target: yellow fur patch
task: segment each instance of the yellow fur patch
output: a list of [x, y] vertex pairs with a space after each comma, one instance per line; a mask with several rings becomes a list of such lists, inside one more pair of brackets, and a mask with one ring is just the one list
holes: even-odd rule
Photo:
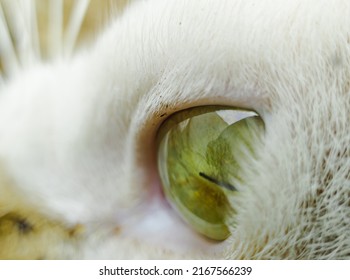
[[6, 174], [4, 169], [0, 167], [0, 259], [55, 259], [58, 255], [62, 257], [62, 253], [69, 258], [69, 249], [77, 245], [77, 237], [84, 231], [81, 225], [70, 227], [54, 220], [49, 219], [42, 214], [35, 210], [34, 206], [28, 204], [15, 190], [16, 188]]

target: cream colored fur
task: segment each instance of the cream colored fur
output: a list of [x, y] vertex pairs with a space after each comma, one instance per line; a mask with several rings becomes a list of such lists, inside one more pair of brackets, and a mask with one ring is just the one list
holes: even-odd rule
[[[28, 255], [27, 258], [221, 258], [276, 259], [341, 259], [350, 257], [350, 7], [349, 1], [303, 0], [244, 0], [239, 1], [152, 0], [136, 2], [102, 32], [94, 43], [69, 56], [46, 62], [39, 62], [5, 79], [0, 94], [0, 158], [2, 171], [11, 182], [0, 185], [0, 192], [9, 186], [19, 194], [21, 203], [6, 211], [18, 212], [22, 206], [32, 209], [45, 220], [59, 224], [63, 230], [74, 231], [70, 238], [59, 238], [42, 245], [47, 247], [46, 255]], [[265, 122], [266, 131], [263, 141], [256, 142], [257, 158], [242, 158], [244, 178], [238, 198], [232, 201], [239, 212], [232, 222], [232, 237], [221, 243], [212, 243], [193, 233], [166, 204], [160, 194], [155, 159], [156, 151], [155, 136], [162, 121], [174, 112], [196, 106], [213, 104], [239, 106], [257, 111]], [[14, 196], [8, 195], [9, 199], [1, 199], [0, 212], [5, 206]]]

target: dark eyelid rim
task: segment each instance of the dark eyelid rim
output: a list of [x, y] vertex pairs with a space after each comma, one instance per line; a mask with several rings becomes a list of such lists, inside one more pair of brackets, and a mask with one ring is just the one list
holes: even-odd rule
[[183, 121], [190, 118], [206, 113], [218, 111], [229, 110], [234, 110], [241, 111], [252, 112], [256, 114], [256, 116], [260, 116], [255, 110], [251, 109], [225, 105], [199, 105], [201, 106], [196, 106], [177, 111], [173, 113], [168, 115], [160, 124], [156, 132], [156, 146], [158, 146], [161, 140], [170, 129], [178, 124]]

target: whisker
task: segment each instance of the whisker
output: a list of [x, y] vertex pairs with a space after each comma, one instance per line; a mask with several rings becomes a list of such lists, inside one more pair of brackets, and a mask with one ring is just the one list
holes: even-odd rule
[[[22, 59], [24, 66], [29, 65], [36, 61], [40, 57], [40, 53], [39, 38], [37, 21], [36, 8], [36, 1], [19, 0], [19, 5], [22, 12], [22, 18], [19, 22], [17, 33], [17, 37], [21, 43], [19, 46], [21, 51]], [[21, 38], [23, 38], [21, 42]]]
[[30, 8], [30, 20], [31, 34], [34, 58], [39, 59], [41, 58], [41, 52], [39, 36], [38, 22], [37, 13], [36, 1], [30, 1], [32, 4]]
[[1, 41], [0, 48], [0, 56], [2, 64], [2, 69], [5, 74], [6, 75], [10, 76], [15, 73], [19, 70], [19, 64], [14, 45], [13, 44], [11, 37], [9, 28], [3, 9], [3, 5], [4, 4], [0, 3], [0, 43]]
[[48, 21], [48, 56], [53, 57], [57, 55], [62, 55], [63, 41], [62, 43], [63, 25], [63, 13], [64, 9], [63, 4], [63, 0], [50, 0], [49, 4]]
[[76, 3], [74, 7], [73, 8], [67, 28], [67, 31], [65, 35], [64, 42], [64, 55], [69, 57], [72, 53], [76, 43], [80, 29], [88, 7], [90, 0], [78, 0], [80, 1], [76, 1]]
[[13, 40], [13, 46], [14, 50], [17, 54], [18, 63], [21, 67], [25, 67], [33, 63], [33, 62], [37, 56], [34, 49], [32, 29], [32, 16], [33, 1], [19, 0], [14, 0], [12, 1], [4, 1], [7, 7], [6, 12], [7, 25], [10, 35]]
[[30, 5], [32, 1], [27, 1], [19, 0], [17, 1], [13, 1], [17, 7], [16, 9], [13, 9], [13, 11], [17, 11], [15, 17], [13, 17], [13, 21], [15, 29], [14, 36], [16, 39], [16, 45], [20, 62], [23, 67], [27, 66], [31, 64], [33, 60], [33, 53], [31, 36], [30, 31]]

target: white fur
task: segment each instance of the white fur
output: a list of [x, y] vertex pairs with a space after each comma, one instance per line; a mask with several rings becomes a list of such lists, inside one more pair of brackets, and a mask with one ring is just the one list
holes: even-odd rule
[[[69, 224], [84, 224], [89, 230], [71, 257], [76, 258], [288, 258], [326, 259], [350, 258], [350, 151], [348, 147], [350, 139], [350, 43], [350, 6], [348, 1], [306, 1], [248, 0], [240, 1], [152, 0], [136, 2], [99, 37], [95, 44], [70, 57], [34, 65], [4, 81], [0, 98], [0, 160], [20, 192], [49, 218], [61, 220]], [[238, 106], [258, 111], [265, 123], [266, 131], [262, 143], [256, 142], [257, 158], [243, 158], [244, 182], [239, 187], [241, 194], [234, 202], [238, 210], [230, 239], [220, 244], [210, 244], [183, 225], [157, 194], [159, 187], [155, 159], [155, 135], [162, 121], [173, 112], [190, 107], [215, 104]], [[112, 235], [112, 228], [121, 227], [121, 235]]]

